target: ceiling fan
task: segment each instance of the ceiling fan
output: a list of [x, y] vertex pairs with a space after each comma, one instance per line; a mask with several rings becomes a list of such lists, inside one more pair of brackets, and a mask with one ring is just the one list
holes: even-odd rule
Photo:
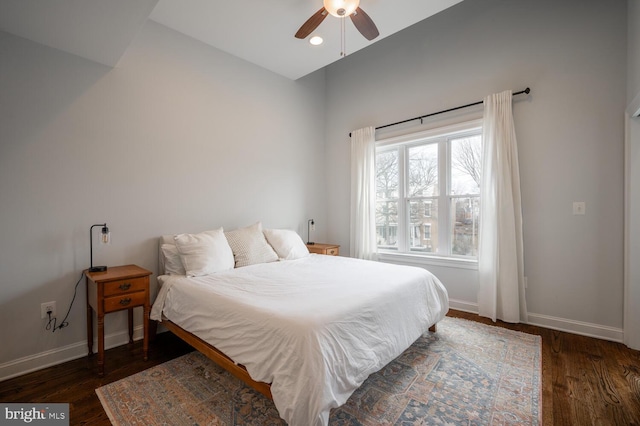
[[324, 6], [307, 20], [300, 28], [295, 35], [295, 38], [304, 39], [320, 25], [329, 13], [337, 18], [344, 18], [348, 15], [357, 29], [366, 39], [371, 40], [375, 39], [380, 33], [372, 20], [359, 6], [360, 0], [324, 0]]

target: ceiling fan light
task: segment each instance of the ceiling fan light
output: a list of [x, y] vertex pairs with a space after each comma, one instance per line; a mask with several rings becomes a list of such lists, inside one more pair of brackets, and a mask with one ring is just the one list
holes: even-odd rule
[[324, 8], [332, 15], [339, 18], [349, 16], [355, 12], [359, 5], [359, 0], [324, 0]]
[[323, 43], [323, 41], [322, 37], [318, 36], [314, 36], [309, 39], [310, 44], [311, 44], [315, 46], [319, 45]]

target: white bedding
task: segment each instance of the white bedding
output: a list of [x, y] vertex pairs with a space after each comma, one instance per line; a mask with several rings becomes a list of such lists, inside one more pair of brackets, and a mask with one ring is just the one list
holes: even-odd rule
[[254, 380], [270, 383], [273, 399], [281, 417], [291, 426], [327, 426], [330, 409], [342, 405], [370, 374], [377, 371], [399, 355], [432, 325], [444, 317], [448, 309], [448, 298], [446, 290], [436, 277], [422, 268], [395, 265], [333, 256], [311, 255], [301, 259], [254, 265], [201, 277], [159, 276], [161, 287], [150, 317], [159, 321], [163, 313], [168, 319], [216, 347], [236, 362], [243, 365]]

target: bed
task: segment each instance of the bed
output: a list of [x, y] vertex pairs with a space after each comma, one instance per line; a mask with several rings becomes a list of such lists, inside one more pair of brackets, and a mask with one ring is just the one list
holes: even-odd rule
[[[273, 400], [280, 415], [290, 426], [327, 426], [331, 408], [341, 406], [369, 375], [377, 371], [402, 353], [422, 334], [444, 317], [448, 309], [448, 298], [446, 290], [436, 277], [424, 269], [349, 258], [311, 254], [307, 252], [286, 261], [278, 254], [279, 260], [235, 267], [200, 276], [164, 275], [167, 257], [162, 254], [158, 293], [150, 317], [161, 323], [202, 352]], [[163, 236], [160, 247], [167, 247], [172, 237]]]

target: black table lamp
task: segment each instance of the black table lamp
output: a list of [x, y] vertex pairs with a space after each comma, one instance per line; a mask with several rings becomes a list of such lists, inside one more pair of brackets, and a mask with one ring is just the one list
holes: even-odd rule
[[90, 227], [90, 247], [91, 265], [88, 272], [103, 272], [107, 270], [107, 266], [93, 266], [92, 251], [92, 240], [93, 228], [97, 226], [102, 226], [101, 235], [101, 244], [110, 244], [110, 232], [108, 227], [106, 223], [103, 224], [95, 224]]
[[308, 222], [308, 239], [307, 243], [308, 245], [312, 245], [316, 243], [310, 241], [310, 232], [311, 230], [315, 230], [315, 224], [314, 219], [309, 219]]

